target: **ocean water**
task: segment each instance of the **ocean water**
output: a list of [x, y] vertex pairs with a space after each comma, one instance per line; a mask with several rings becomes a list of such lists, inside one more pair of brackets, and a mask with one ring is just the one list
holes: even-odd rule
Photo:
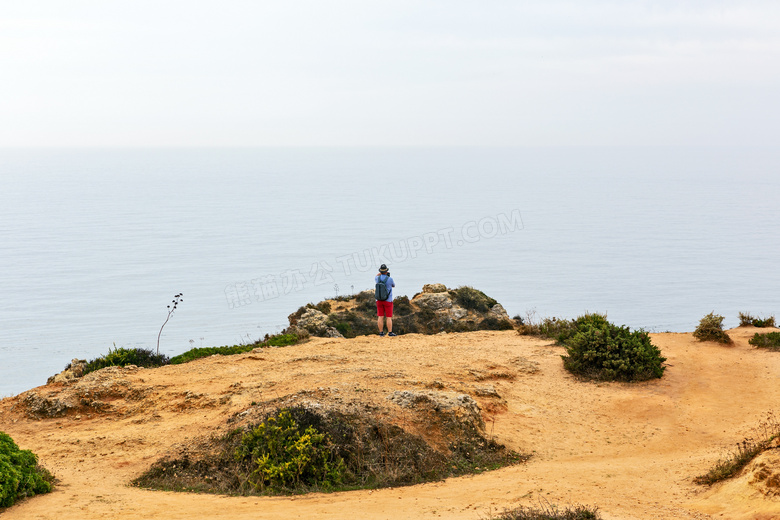
[[171, 356], [191, 348], [249, 342], [287, 326], [287, 316], [305, 303], [371, 288], [378, 264], [387, 262], [396, 281], [396, 295], [414, 295], [427, 282], [475, 286], [500, 301], [510, 314], [573, 317], [587, 311], [607, 312], [611, 321], [652, 331], [692, 331], [702, 316], [712, 311], [726, 316], [726, 326], [736, 326], [738, 311], [779, 315], [777, 259], [780, 254], [780, 149], [774, 148], [459, 148], [95, 149], [4, 149], [0, 158], [0, 398], [43, 384], [75, 357], [92, 359], [114, 346], [155, 348], [173, 294], [184, 293], [184, 300], [163, 330], [159, 350]]

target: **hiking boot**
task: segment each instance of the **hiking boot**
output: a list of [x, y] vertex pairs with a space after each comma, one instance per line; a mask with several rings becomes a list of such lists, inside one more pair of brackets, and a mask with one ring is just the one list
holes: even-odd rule
[[393, 332], [389, 332], [388, 335], [388, 336], [392, 336], [393, 337], [397, 336], [397, 334]]
[[383, 331], [379, 333], [380, 338], [381, 337], [385, 336], [385, 332]]

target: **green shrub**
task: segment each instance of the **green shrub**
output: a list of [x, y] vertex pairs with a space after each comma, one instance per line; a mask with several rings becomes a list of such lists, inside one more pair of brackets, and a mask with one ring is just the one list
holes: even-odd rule
[[738, 316], [740, 321], [740, 326], [753, 326], [762, 328], [767, 327], [775, 327], [775, 317], [771, 316], [763, 318], [755, 317], [747, 313], [739, 312]]
[[373, 290], [367, 290], [357, 294], [355, 298], [356, 304], [354, 311], [358, 313], [376, 316], [376, 301]]
[[477, 330], [512, 330], [514, 327], [511, 321], [493, 316], [488, 316], [480, 321], [476, 326]]
[[565, 345], [570, 338], [577, 332], [579, 326], [588, 321], [593, 322], [595, 319], [600, 324], [607, 323], [605, 314], [591, 313], [586, 314], [574, 320], [552, 317], [539, 320], [535, 320], [535, 313], [529, 313], [529, 315], [517, 332], [522, 335], [532, 335], [555, 340], [560, 345]]
[[340, 333], [347, 338], [356, 337], [352, 329], [352, 324], [345, 322], [340, 322], [336, 321], [332, 326]]
[[576, 375], [590, 379], [600, 380], [639, 381], [662, 377], [665, 368], [662, 363], [667, 359], [662, 357], [659, 349], [652, 344], [648, 334], [643, 331], [631, 332], [628, 327], [613, 325], [601, 314], [587, 314], [576, 319], [576, 332], [568, 337], [568, 333], [561, 335], [568, 355], [562, 356], [565, 368]]
[[104, 368], [112, 366], [122, 366], [133, 365], [146, 368], [157, 367], [169, 364], [170, 360], [165, 354], [157, 354], [153, 351], [149, 349], [136, 348], [130, 349], [119, 347], [120, 348], [109, 349], [108, 353], [87, 363], [83, 373], [86, 374]]
[[541, 336], [554, 338], [558, 344], [565, 345], [578, 331], [581, 325], [583, 326], [588, 322], [595, 324], [603, 325], [607, 323], [606, 315], [594, 314], [586, 314], [574, 320], [560, 319], [553, 318], [550, 320], [543, 320], [540, 326]]
[[733, 341], [723, 329], [722, 324], [724, 317], [713, 313], [710, 313], [701, 319], [699, 324], [693, 334], [694, 338], [700, 341], [712, 341], [727, 344], [731, 344]]
[[310, 304], [308, 305], [312, 307], [327, 315], [331, 312], [331, 304], [327, 301], [322, 301], [315, 305]]
[[394, 317], [399, 316], [406, 316], [412, 314], [414, 311], [413, 307], [412, 307], [408, 296], [399, 296], [394, 298], [393, 305], [393, 309]]
[[356, 307], [355, 310], [330, 314], [328, 317], [327, 325], [336, 328], [345, 338], [353, 338], [359, 335], [366, 335], [377, 333], [376, 317], [376, 312], [375, 307], [373, 314], [362, 312], [358, 312]]
[[280, 490], [291, 490], [302, 486], [323, 489], [331, 489], [342, 481], [345, 469], [344, 460], [333, 454], [329, 437], [312, 426], [301, 428], [293, 418], [289, 410], [281, 410], [278, 415], [269, 417], [263, 422], [242, 437], [241, 444], [235, 453], [236, 460], [249, 463], [251, 472], [247, 477], [249, 483], [259, 490], [269, 487]]
[[448, 292], [459, 305], [466, 309], [473, 310], [479, 312], [488, 312], [492, 307], [498, 303], [495, 299], [489, 297], [483, 292], [469, 286], [461, 286]]
[[772, 332], [763, 334], [756, 333], [749, 341], [750, 344], [758, 348], [764, 348], [776, 351], [780, 351], [780, 332]]
[[529, 313], [529, 316], [524, 320], [519, 316], [515, 316], [515, 321], [519, 320], [518, 334], [525, 335], [537, 336], [550, 339], [554, 339], [561, 344], [576, 331], [576, 326], [574, 321], [566, 319], [562, 319], [554, 317], [548, 318], [543, 318], [538, 321], [535, 318], [535, 313]]
[[29, 450], [20, 450], [9, 435], [0, 431], [0, 508], [10, 507], [19, 499], [49, 492], [52, 488], [53, 476], [46, 470], [38, 465], [37, 457]]

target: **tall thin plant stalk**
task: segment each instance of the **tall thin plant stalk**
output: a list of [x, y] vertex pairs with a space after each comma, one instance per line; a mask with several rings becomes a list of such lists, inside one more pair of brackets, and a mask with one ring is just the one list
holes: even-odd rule
[[168, 322], [176, 309], [179, 303], [183, 302], [182, 295], [183, 297], [183, 293], [177, 293], [172, 301], [172, 305], [167, 306], [168, 310], [168, 314], [166, 320], [162, 325], [160, 330], [158, 334], [157, 343], [157, 355], [159, 355], [159, 347], [161, 334], [164, 327]]

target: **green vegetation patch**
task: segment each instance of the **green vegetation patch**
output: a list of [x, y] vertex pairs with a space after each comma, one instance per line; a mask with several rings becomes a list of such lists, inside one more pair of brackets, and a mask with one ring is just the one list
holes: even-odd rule
[[740, 326], [753, 326], [762, 328], [767, 327], [775, 327], [775, 317], [773, 316], [765, 317], [761, 318], [759, 317], [755, 317], [748, 313], [739, 312], [738, 316], [740, 321]]
[[758, 348], [763, 348], [775, 351], [780, 351], [780, 332], [771, 332], [762, 334], [756, 333], [749, 341], [750, 344]]
[[575, 320], [564, 319], [553, 317], [547, 317], [540, 319], [535, 319], [535, 313], [529, 311], [529, 315], [524, 319], [518, 315], [514, 319], [518, 324], [518, 334], [536, 336], [549, 339], [553, 339], [560, 344], [564, 343], [566, 339], [570, 337], [575, 333], [577, 328]]
[[631, 331], [628, 327], [615, 325], [609, 322], [603, 314], [587, 314], [574, 320], [575, 332], [567, 330], [558, 335], [559, 341], [566, 347], [567, 355], [562, 356], [565, 368], [576, 375], [592, 380], [640, 381], [662, 377], [665, 368], [663, 364], [666, 359], [661, 354], [660, 350], [652, 344], [649, 335], [643, 331]]
[[29, 450], [20, 450], [9, 435], [0, 431], [0, 508], [8, 508], [18, 500], [27, 497], [50, 492], [53, 486], [54, 478], [47, 470], [39, 465], [37, 456]]
[[281, 347], [294, 345], [301, 341], [301, 340], [305, 338], [301, 338], [296, 334], [289, 333], [291, 334], [280, 334], [269, 336], [261, 342], [261, 346]]
[[583, 506], [566, 507], [562, 509], [554, 505], [544, 504], [537, 508], [526, 507], [522, 506], [518, 508], [507, 511], [497, 517], [493, 517], [489, 520], [600, 520], [602, 518], [598, 512], [598, 508]]
[[456, 428], [449, 424], [445, 433], [449, 443], [446, 450], [435, 449], [421, 438], [398, 427], [376, 420], [369, 414], [344, 413], [321, 407], [292, 406], [276, 410], [254, 425], [236, 429], [199, 447], [191, 448], [177, 458], [159, 461], [133, 483], [137, 486], [165, 490], [192, 491], [242, 495], [273, 495], [411, 485], [463, 474], [479, 472], [519, 462], [527, 459], [486, 438], [467, 424]]
[[249, 352], [259, 347], [257, 344], [250, 344], [246, 345], [239, 345], [215, 347], [203, 347], [195, 348], [173, 357], [170, 360], [170, 364], [180, 364], [189, 362], [198, 359], [214, 355], [234, 355]]
[[481, 291], [469, 286], [464, 286], [448, 291], [455, 302], [466, 309], [484, 313], [489, 311], [498, 302]]
[[119, 347], [120, 348], [109, 349], [108, 353], [98, 358], [92, 360], [88, 362], [83, 372], [84, 375], [91, 372], [104, 368], [112, 366], [125, 366], [132, 365], [149, 368], [166, 365], [170, 362], [167, 356], [163, 354], [157, 354], [153, 351], [149, 349], [136, 348], [130, 349]]
[[263, 422], [243, 435], [239, 447], [235, 450], [234, 458], [248, 468], [247, 483], [262, 492], [266, 489], [292, 490], [303, 487], [330, 490], [343, 482], [346, 469], [344, 460], [335, 453], [334, 444], [327, 433], [323, 433], [311, 425], [304, 428], [297, 423], [289, 410], [283, 410], [275, 416], [269, 417]]
[[727, 344], [733, 343], [733, 341], [723, 329], [722, 323], [724, 319], [722, 315], [717, 315], [712, 312], [702, 318], [699, 324], [693, 333], [694, 338], [700, 341], [712, 341]]
[[204, 347], [194, 348], [170, 359], [170, 364], [180, 364], [189, 362], [198, 359], [215, 355], [221, 355], [225, 356], [239, 354], [249, 352], [257, 348], [290, 346], [298, 343], [304, 339], [295, 334], [278, 334], [271, 336], [267, 335], [264, 339], [251, 344], [227, 346], [215, 347]]

